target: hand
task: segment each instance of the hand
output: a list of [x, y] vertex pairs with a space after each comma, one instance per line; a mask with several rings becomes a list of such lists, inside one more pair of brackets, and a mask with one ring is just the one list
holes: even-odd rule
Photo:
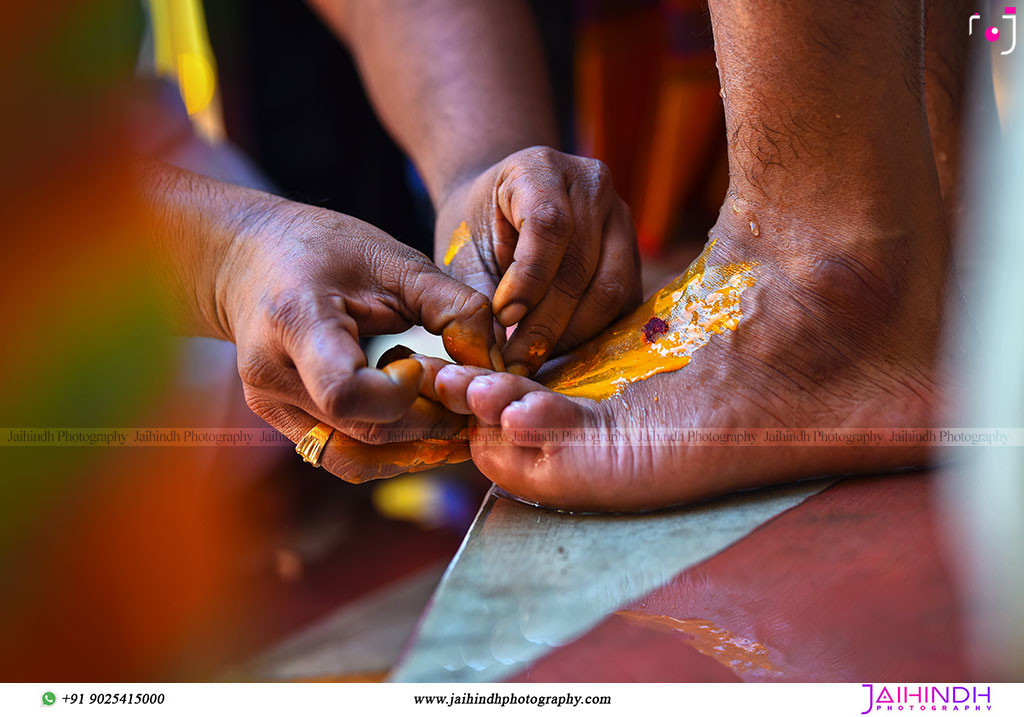
[[564, 352], [598, 333], [615, 318], [639, 304], [642, 299], [637, 244], [629, 209], [614, 191], [607, 167], [601, 161], [564, 154], [547, 147], [535, 147], [517, 152], [455, 188], [439, 203], [434, 257], [445, 271], [491, 298], [494, 315], [503, 326], [518, 325], [502, 351], [508, 370], [523, 375], [532, 374], [550, 356]]
[[216, 311], [225, 334], [237, 344], [239, 372], [249, 408], [296, 443], [319, 420], [337, 428], [321, 457], [321, 464], [334, 474], [354, 482], [388, 476], [438, 463], [469, 459], [464, 432], [465, 420], [437, 404], [433, 388], [435, 372], [446, 363], [437, 359], [399, 360], [384, 371], [368, 368], [358, 336], [401, 332], [415, 323], [443, 336], [448, 352], [461, 363], [490, 367], [495, 335], [488, 298], [440, 272], [428, 258], [368, 224], [331, 211], [280, 200], [255, 215], [231, 243], [216, 274]]

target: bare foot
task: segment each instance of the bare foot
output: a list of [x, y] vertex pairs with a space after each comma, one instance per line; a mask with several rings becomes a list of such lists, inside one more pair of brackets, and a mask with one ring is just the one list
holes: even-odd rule
[[[764, 210], [758, 211], [760, 235], [776, 241], [758, 243], [751, 233], [746, 211], [735, 215], [726, 207], [705, 253], [690, 270], [600, 337], [544, 368], [538, 379], [559, 392], [524, 377], [450, 365], [439, 372], [435, 386], [440, 399], [453, 411], [476, 415], [480, 426], [500, 426], [500, 443], [493, 432], [473, 445], [473, 459], [487, 476], [514, 494], [542, 504], [570, 509], [637, 510], [693, 500], [745, 487], [826, 474], [872, 471], [924, 463], [928, 457], [921, 447], [728, 447], [697, 445], [689, 430], [778, 428], [929, 427], [944, 391], [935, 374], [942, 272], [936, 266], [906, 275], [910, 260], [873, 254], [870, 246], [833, 251], [824, 246], [807, 257], [779, 255], [772, 248], [798, 238], [792, 230], [779, 232]], [[876, 228], [871, 233], [906, 242], [906, 256], [930, 236], [882, 232]], [[554, 440], [537, 441], [540, 428]]]
[[[787, 428], [918, 428], [932, 425], [948, 389], [937, 373], [941, 312], [946, 300], [949, 241], [919, 85], [923, 49], [905, 40], [921, 36], [923, 15], [880, 0], [870, 1], [876, 11], [837, 5], [825, 9], [807, 0], [783, 9], [770, 2], [711, 3], [724, 90], [730, 146], [731, 188], [703, 256], [679, 279], [602, 335], [542, 369], [537, 380], [464, 367], [444, 367], [434, 383], [439, 397], [453, 411], [475, 415], [481, 427], [496, 426], [473, 443], [473, 459], [487, 476], [513, 493], [542, 504], [570, 509], [639, 510], [688, 501], [742, 488], [827, 474], [874, 471], [926, 463], [926, 449], [920, 446], [712, 447], [689, 437], [688, 430]], [[820, 43], [792, 33], [817, 27], [828, 43], [858, 42], [823, 54]], [[674, 432], [674, 440], [636, 441], [636, 430]], [[883, 34], [874, 33], [874, 18], [892, 16], [896, 24]], [[550, 428], [552, 440], [528, 432]], [[559, 437], [590, 439], [590, 445]]]

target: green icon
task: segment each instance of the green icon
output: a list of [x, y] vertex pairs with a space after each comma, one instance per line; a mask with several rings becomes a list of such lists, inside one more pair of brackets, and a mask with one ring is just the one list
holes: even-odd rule
[[56, 701], [56, 697], [53, 692], [47, 692], [43, 693], [42, 698], [42, 703], [45, 705], [53, 705]]

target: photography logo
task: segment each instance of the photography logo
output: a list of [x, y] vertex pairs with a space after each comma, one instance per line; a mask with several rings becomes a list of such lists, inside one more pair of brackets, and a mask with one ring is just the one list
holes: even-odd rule
[[[1005, 7], [1003, 16], [1001, 16], [1003, 21], [1009, 21], [1009, 48], [999, 53], [1002, 55], [1008, 55], [1014, 51], [1016, 44], [1016, 7]], [[996, 26], [990, 26], [984, 33], [985, 38], [991, 43], [995, 43], [1008, 34]], [[981, 19], [980, 13], [975, 12], [969, 18], [969, 35], [973, 36], [975, 21]], [[999, 24], [1005, 27], [1005, 22]]]
[[866, 715], [882, 712], [886, 713], [923, 711], [932, 712], [968, 712], [985, 714], [992, 711], [991, 686], [987, 685], [890, 685], [870, 683], [864, 683], [861, 687], [866, 688], [867, 708], [859, 714]]

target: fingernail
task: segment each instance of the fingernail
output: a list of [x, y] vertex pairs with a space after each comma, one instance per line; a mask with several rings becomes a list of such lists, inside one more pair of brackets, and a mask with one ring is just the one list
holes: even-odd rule
[[456, 322], [451, 322], [442, 332], [442, 338], [444, 346], [449, 355], [457, 361], [463, 364], [484, 368], [490, 367], [489, 347], [485, 335], [475, 334]]
[[507, 327], [517, 323], [524, 317], [527, 312], [527, 307], [521, 303], [516, 302], [508, 305], [499, 312], [496, 317], [503, 326]]
[[496, 371], [501, 372], [505, 372], [505, 364], [500, 349], [496, 344], [490, 348], [490, 357], [493, 369]]
[[506, 371], [513, 374], [524, 377], [529, 377], [530, 373], [529, 369], [523, 364], [515, 363], [516, 364], [511, 364], [506, 367]]

